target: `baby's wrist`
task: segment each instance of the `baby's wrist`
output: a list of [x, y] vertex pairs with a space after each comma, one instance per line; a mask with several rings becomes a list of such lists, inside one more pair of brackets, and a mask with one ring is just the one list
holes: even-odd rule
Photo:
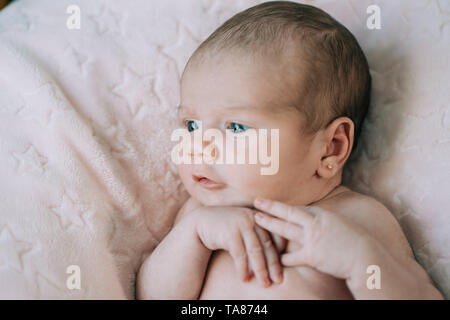
[[201, 208], [197, 208], [190, 212], [186, 219], [184, 228], [186, 228], [192, 231], [193, 236], [196, 240], [199, 245], [210, 253], [213, 250], [211, 250], [204, 245], [202, 240], [201, 239], [201, 235], [199, 225], [200, 227], [201, 219]]

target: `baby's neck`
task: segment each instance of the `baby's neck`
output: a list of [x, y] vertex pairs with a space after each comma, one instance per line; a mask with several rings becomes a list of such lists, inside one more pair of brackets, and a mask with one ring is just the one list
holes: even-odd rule
[[320, 201], [320, 202], [333, 197], [341, 193], [345, 192], [350, 191], [350, 189], [341, 184], [339, 184], [332, 189], [326, 193], [326, 195], [317, 200], [306, 205], [311, 206]]

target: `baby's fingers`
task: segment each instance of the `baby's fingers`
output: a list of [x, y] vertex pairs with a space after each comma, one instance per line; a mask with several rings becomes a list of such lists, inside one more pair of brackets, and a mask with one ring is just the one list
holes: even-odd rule
[[299, 243], [303, 241], [304, 232], [303, 228], [297, 225], [287, 221], [270, 216], [266, 214], [260, 212], [256, 212], [255, 216], [255, 220], [258, 225], [269, 231], [277, 234], [289, 240]]
[[274, 242], [269, 233], [265, 230], [255, 225], [255, 229], [258, 235], [260, 241], [264, 250], [267, 266], [269, 270], [270, 276], [273, 282], [281, 283], [282, 279], [282, 267], [279, 258], [278, 252], [275, 247]]
[[268, 199], [258, 198], [254, 201], [255, 208], [263, 211], [281, 219], [292, 223], [301, 226], [307, 227], [313, 222], [314, 215], [307, 211], [305, 207], [299, 206], [294, 206], [286, 204], [281, 202]]
[[249, 280], [248, 263], [247, 254], [244, 243], [239, 232], [236, 237], [232, 239], [229, 252], [235, 264], [235, 266], [242, 280], [245, 281]]
[[283, 254], [281, 257], [281, 261], [284, 266], [295, 266], [306, 265], [310, 265], [310, 264], [305, 253], [305, 249], [301, 249], [290, 253]]
[[265, 259], [264, 251], [262, 246], [254, 229], [253, 229], [243, 231], [243, 237], [244, 241], [247, 251], [252, 269], [256, 277], [263, 287], [268, 287], [271, 283], [269, 278], [269, 274], [267, 270]]

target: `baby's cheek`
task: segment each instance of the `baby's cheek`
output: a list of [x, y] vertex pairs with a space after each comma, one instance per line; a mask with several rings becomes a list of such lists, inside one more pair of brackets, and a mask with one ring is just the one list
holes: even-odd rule
[[178, 172], [179, 175], [182, 180], [186, 175], [187, 170], [185, 166], [186, 165], [181, 164], [177, 166]]
[[250, 196], [265, 194], [267, 193], [267, 185], [270, 179], [270, 177], [261, 174], [259, 165], [252, 165], [244, 164], [242, 165], [235, 165], [230, 168], [228, 174], [228, 178], [234, 181], [230, 181], [232, 185], [240, 189], [244, 193]]
[[189, 189], [189, 188], [193, 181], [191, 175], [192, 175], [190, 166], [186, 164], [181, 164], [179, 165], [178, 166], [178, 173], [182, 182], [183, 182], [184, 186]]

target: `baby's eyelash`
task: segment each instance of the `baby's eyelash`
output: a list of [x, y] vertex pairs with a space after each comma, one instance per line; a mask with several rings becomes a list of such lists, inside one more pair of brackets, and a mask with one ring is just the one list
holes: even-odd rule
[[188, 120], [192, 120], [193, 119], [181, 118], [179, 119], [179, 123], [182, 127], [186, 127], [187, 126], [187, 122]]
[[[226, 129], [232, 130], [234, 134], [235, 132], [236, 134], [244, 132], [251, 128], [251, 127], [248, 126], [237, 122], [229, 122], [227, 126], [226, 125]], [[230, 126], [231, 124], [231, 128], [229, 128]], [[235, 131], [236, 129], [237, 131], [237, 132]]]
[[[232, 133], [237, 134], [245, 132], [249, 129], [253, 128], [249, 126], [238, 122], [232, 121], [227, 121], [225, 125], [225, 130], [230, 130]], [[197, 120], [184, 118], [180, 120], [182, 126], [188, 130], [190, 132], [191, 132], [200, 128], [200, 126], [198, 122], [197, 124]]]
[[191, 132], [195, 130], [199, 129], [200, 125], [195, 121], [197, 120], [189, 119], [185, 119], [184, 122], [184, 127], [187, 128], [188, 131]]

